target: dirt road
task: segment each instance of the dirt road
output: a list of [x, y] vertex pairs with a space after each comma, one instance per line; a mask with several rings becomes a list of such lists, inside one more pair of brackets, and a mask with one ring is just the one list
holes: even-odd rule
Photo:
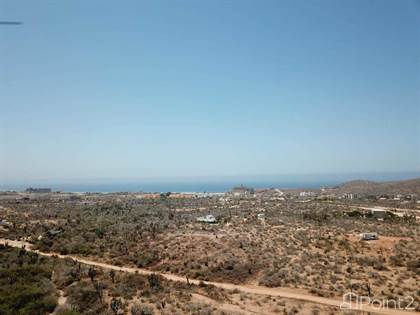
[[[204, 283], [228, 290], [238, 290], [242, 292], [253, 294], [266, 295], [293, 299], [321, 304], [339, 308], [342, 303], [342, 300], [321, 297], [294, 291], [296, 290], [285, 288], [271, 288], [253, 285], [237, 285], [228, 283], [204, 281]], [[132, 273], [137, 273], [147, 275], [155, 273], [171, 281], [187, 282], [187, 279], [184, 277], [171, 274], [155, 272], [143, 268], [125, 267], [121, 267], [96, 261], [86, 259], [71, 255], [64, 255], [53, 253], [40, 252], [40, 251], [32, 249], [32, 245], [27, 242], [4, 239], [0, 239], [0, 244], [8, 244], [8, 246], [20, 248], [25, 247], [26, 250], [37, 253], [40, 255], [50, 257], [54, 256], [62, 259], [69, 258], [84, 264], [117, 271]], [[363, 305], [362, 311], [366, 312], [370, 312], [378, 314], [391, 315], [403, 315], [418, 314], [420, 313], [411, 311], [392, 309], [379, 309], [370, 305]], [[201, 280], [189, 279], [188, 281], [193, 284], [199, 284]]]

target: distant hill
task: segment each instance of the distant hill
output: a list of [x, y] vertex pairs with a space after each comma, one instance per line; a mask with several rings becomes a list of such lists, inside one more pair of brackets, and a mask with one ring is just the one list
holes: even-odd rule
[[357, 180], [346, 182], [339, 186], [332, 189], [333, 192], [338, 194], [351, 193], [366, 195], [394, 194], [416, 194], [420, 196], [420, 178], [413, 179], [399, 181], [379, 182], [368, 181], [364, 180]]

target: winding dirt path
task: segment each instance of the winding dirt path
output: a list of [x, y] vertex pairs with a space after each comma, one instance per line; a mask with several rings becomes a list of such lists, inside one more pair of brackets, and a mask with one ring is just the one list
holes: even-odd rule
[[[229, 283], [205, 281], [194, 279], [188, 279], [189, 283], [198, 285], [201, 282], [228, 290], [238, 290], [242, 292], [253, 294], [274, 296], [277, 297], [287, 298], [309, 302], [326, 305], [339, 308], [343, 301], [335, 299], [316, 296], [305, 293], [297, 292], [295, 290], [286, 288], [272, 288], [254, 285], [237, 285]], [[47, 253], [32, 249], [32, 244], [27, 242], [4, 239], [0, 239], [0, 244], [6, 245], [19, 248], [25, 247], [26, 250], [37, 253], [40, 255], [50, 257], [54, 256], [62, 259], [69, 258], [87, 265], [100, 267], [105, 269], [131, 273], [136, 273], [146, 275], [153, 274], [157, 274], [168, 280], [182, 282], [186, 283], [188, 278], [172, 274], [155, 272], [146, 269], [130, 267], [123, 267], [86, 259], [71, 255], [63, 255], [55, 253]], [[360, 311], [367, 312], [371, 312], [376, 314], [391, 315], [403, 315], [420, 314], [417, 312], [394, 309], [379, 309], [370, 305], [365, 305], [365, 303]], [[354, 308], [353, 310], [359, 310]]]

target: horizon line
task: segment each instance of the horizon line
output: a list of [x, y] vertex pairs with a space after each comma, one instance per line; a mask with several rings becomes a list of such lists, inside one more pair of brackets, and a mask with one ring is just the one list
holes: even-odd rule
[[[414, 179], [420, 177], [420, 170], [415, 170], [411, 171], [392, 171], [386, 172], [374, 171], [366, 172], [326, 173], [288, 173], [266, 174], [247, 174], [225, 175], [206, 175], [184, 176], [156, 176], [134, 177], [101, 177], [79, 178], [43, 178], [25, 179], [9, 180], [3, 181], [0, 185], [17, 184], [26, 184], [37, 182], [47, 182], [64, 184], [67, 182], [75, 183], [90, 182], [99, 182], [108, 181], [112, 182], [125, 181], [178, 181], [208, 180], [212, 181], [241, 180], [249, 181], [250, 180], [291, 180], [290, 176], [294, 180], [300, 179], [313, 180], [321, 180], [332, 179], [328, 177], [340, 177], [344, 180], [347, 180], [342, 177], [348, 177], [361, 176], [354, 179], [365, 180], [369, 180], [368, 177], [377, 176], [384, 177], [389, 176], [406, 177], [406, 179]], [[282, 179], [281, 177], [287, 177]]]

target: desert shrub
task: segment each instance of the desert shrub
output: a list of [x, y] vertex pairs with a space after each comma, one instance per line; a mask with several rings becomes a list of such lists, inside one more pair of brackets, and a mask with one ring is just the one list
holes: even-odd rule
[[132, 306], [130, 310], [131, 314], [132, 315], [153, 315], [154, 313], [152, 309], [148, 306], [143, 304], [135, 304], [133, 305]]
[[389, 257], [389, 262], [392, 266], [396, 266], [401, 267], [404, 265], [404, 261], [403, 257], [402, 257], [399, 255], [394, 255]]
[[137, 290], [140, 290], [144, 288], [145, 284], [145, 280], [143, 276], [134, 274], [128, 274], [122, 276], [117, 283], [115, 287], [112, 291], [112, 294], [117, 296], [121, 296], [125, 298], [126, 299], [130, 299], [136, 294]]
[[263, 275], [262, 279], [260, 280], [260, 284], [269, 287], [278, 287], [283, 286], [286, 284], [288, 276], [288, 270], [286, 269], [282, 269], [278, 270], [272, 270], [267, 273]]
[[82, 313], [91, 314], [96, 314], [100, 313], [106, 306], [102, 304], [100, 292], [90, 281], [88, 282], [80, 282], [67, 288], [66, 292], [68, 296], [68, 302], [73, 308]]
[[81, 268], [80, 270], [78, 266], [63, 264], [55, 268], [53, 280], [57, 287], [61, 289], [63, 289], [74, 282], [80, 281], [81, 277], [82, 277], [82, 273]]
[[407, 269], [414, 272], [419, 275], [420, 273], [420, 260], [416, 259], [417, 260], [412, 260], [407, 262]]
[[26, 251], [7, 248], [0, 248], [0, 261], [7, 264], [0, 268], [0, 314], [5, 315], [13, 315], [17, 314], [28, 315], [39, 315], [54, 311], [56, 304], [55, 291], [50, 280], [51, 276], [51, 270], [48, 264], [42, 263], [39, 259], [34, 260], [32, 255], [27, 255]]
[[388, 270], [388, 269], [384, 261], [380, 259], [376, 259], [378, 260], [375, 260], [373, 267], [376, 270], [383, 271]]
[[152, 251], [150, 252], [145, 252], [140, 254], [135, 258], [136, 260], [136, 264], [139, 268], [146, 267], [158, 262], [159, 260], [159, 256], [157, 252], [156, 251]]
[[81, 315], [81, 313], [75, 310], [67, 310], [59, 312], [58, 311], [57, 315]]
[[70, 246], [67, 250], [69, 254], [74, 254], [87, 255], [91, 254], [91, 248], [85, 243], [74, 243], [70, 245]]

